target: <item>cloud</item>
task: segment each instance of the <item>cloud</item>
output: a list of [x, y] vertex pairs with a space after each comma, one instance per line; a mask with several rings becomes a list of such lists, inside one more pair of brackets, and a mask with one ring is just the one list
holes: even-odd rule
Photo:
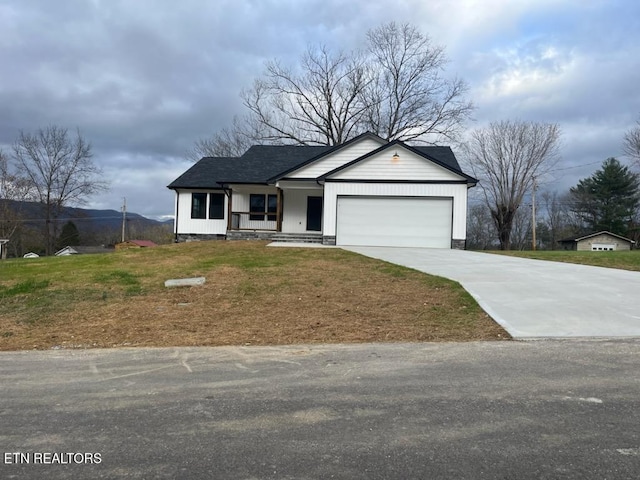
[[238, 94], [262, 73], [265, 61], [276, 58], [293, 65], [309, 44], [325, 44], [332, 48], [350, 50], [361, 46], [367, 30], [390, 20], [413, 23], [446, 49], [451, 61], [445, 74], [461, 76], [470, 86], [469, 96], [477, 106], [475, 127], [496, 120], [515, 118], [559, 123], [564, 133], [563, 163], [578, 165], [619, 152], [622, 135], [640, 115], [640, 3], [627, 1], [483, 0], [356, 0], [349, 2], [334, 0], [183, 0], [179, 2], [152, 0], [6, 0], [0, 4], [0, 63], [4, 67], [0, 80], [0, 143], [6, 150], [20, 130], [31, 131], [52, 124], [80, 130], [93, 146], [96, 162], [100, 162], [112, 184], [111, 192], [89, 200], [93, 206], [119, 209], [123, 195], [130, 199], [131, 210], [155, 217], [173, 212], [173, 195], [164, 187], [187, 167], [183, 154], [197, 140], [227, 125], [243, 108]]

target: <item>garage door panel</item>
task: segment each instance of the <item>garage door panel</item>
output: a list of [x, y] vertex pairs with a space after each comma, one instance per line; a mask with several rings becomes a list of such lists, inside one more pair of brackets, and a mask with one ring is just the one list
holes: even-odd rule
[[381, 197], [338, 197], [337, 216], [337, 245], [405, 246], [439, 248], [450, 248], [452, 223], [452, 199], [448, 198]]

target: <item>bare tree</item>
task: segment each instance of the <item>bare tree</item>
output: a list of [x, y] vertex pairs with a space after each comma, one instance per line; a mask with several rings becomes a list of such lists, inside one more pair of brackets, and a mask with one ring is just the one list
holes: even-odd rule
[[8, 156], [0, 149], [0, 238], [10, 240], [9, 245], [2, 249], [3, 256], [6, 256], [7, 251], [10, 247], [16, 255], [20, 250], [20, 239], [23, 232], [24, 224], [24, 220], [22, 212], [22, 201], [30, 199], [30, 190], [28, 180], [17, 173], [11, 170]]
[[375, 78], [364, 90], [366, 101], [365, 128], [388, 140], [420, 140], [431, 143], [443, 138], [454, 139], [458, 136], [460, 127], [473, 111], [473, 105], [462, 97], [468, 88], [462, 80], [456, 79], [449, 80], [442, 75], [445, 66], [448, 62], [443, 47], [433, 45], [428, 35], [422, 35], [417, 28], [408, 24], [399, 25], [392, 22], [369, 31], [367, 35], [371, 69]]
[[527, 207], [518, 209], [513, 217], [512, 228], [510, 239], [510, 248], [514, 250], [530, 250], [532, 243], [532, 221], [531, 210], [528, 205]]
[[487, 250], [495, 248], [496, 234], [490, 211], [484, 203], [477, 203], [469, 206], [469, 213], [467, 217], [467, 248], [475, 250]]
[[549, 235], [548, 241], [550, 250], [558, 248], [558, 243], [562, 238], [570, 236], [573, 232], [571, 225], [570, 218], [571, 214], [569, 209], [570, 201], [567, 195], [558, 196], [557, 192], [544, 191], [541, 195], [540, 209], [543, 214], [543, 219], [548, 231]]
[[106, 189], [106, 184], [101, 178], [101, 171], [92, 161], [91, 145], [83, 138], [78, 129], [75, 138], [71, 138], [66, 129], [55, 126], [50, 126], [44, 129], [40, 129], [34, 134], [21, 132], [13, 145], [14, 159], [28, 180], [37, 200], [43, 205], [45, 220], [44, 236], [45, 240], [45, 253], [52, 254], [58, 234], [58, 224], [57, 219], [65, 206], [72, 204], [81, 204], [91, 195]]
[[287, 67], [275, 59], [267, 63], [265, 73], [240, 94], [248, 113], [228, 129], [223, 129], [209, 138], [199, 140], [187, 155], [192, 158], [203, 156], [238, 156], [240, 144], [244, 150], [253, 143], [316, 145], [334, 145], [342, 143], [366, 131], [371, 131], [388, 140], [396, 139], [432, 143], [442, 138], [455, 139], [474, 108], [464, 97], [468, 87], [462, 80], [444, 78], [443, 71], [448, 62], [443, 47], [432, 45], [430, 38], [410, 25], [391, 22], [368, 32], [365, 47], [360, 51], [334, 53], [324, 46], [309, 47], [296, 68]]
[[501, 249], [506, 250], [510, 248], [510, 238], [515, 216], [527, 192], [531, 190], [535, 179], [539, 179], [557, 163], [560, 132], [557, 125], [520, 121], [502, 121], [491, 123], [488, 127], [477, 129], [472, 132], [470, 141], [467, 146], [467, 160], [474, 175], [479, 179], [485, 201], [491, 212], [492, 217], [497, 229]]
[[255, 142], [259, 140], [260, 135], [252, 130], [246, 119], [241, 119], [235, 116], [231, 127], [225, 127], [207, 138], [202, 138], [196, 141], [194, 145], [187, 153], [187, 158], [196, 161], [203, 157], [239, 157], [249, 149]]
[[624, 152], [632, 158], [633, 158], [637, 165], [640, 166], [640, 121], [638, 119], [637, 126], [632, 128], [625, 133], [623, 145]]
[[305, 145], [313, 144], [332, 145], [341, 143], [358, 134], [359, 124], [366, 106], [362, 104], [362, 93], [369, 83], [364, 57], [357, 54], [347, 55], [343, 53], [333, 54], [325, 46], [317, 48], [310, 47], [302, 58], [299, 72], [288, 68], [275, 61], [271, 61], [267, 64], [265, 76], [255, 81], [252, 89], [242, 92], [242, 97], [253, 121], [261, 125], [261, 140], [276, 143], [284, 142]]

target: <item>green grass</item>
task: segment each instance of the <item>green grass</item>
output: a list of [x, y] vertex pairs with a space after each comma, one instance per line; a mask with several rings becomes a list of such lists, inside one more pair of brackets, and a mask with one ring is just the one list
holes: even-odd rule
[[39, 290], [45, 289], [49, 286], [50, 280], [40, 280], [28, 279], [28, 280], [18, 283], [10, 287], [5, 287], [0, 285], [0, 299], [18, 295], [22, 295], [31, 294]]
[[630, 251], [604, 251], [600, 252], [582, 251], [492, 251], [487, 253], [499, 254], [525, 258], [580, 264], [636, 271], [640, 271], [640, 250], [634, 250]]
[[[312, 257], [317, 252], [294, 249], [264, 249], [264, 245], [247, 242], [242, 249], [232, 243], [215, 242], [215, 254], [203, 256], [203, 244], [184, 245], [120, 251], [108, 254], [82, 255], [62, 257], [43, 257], [32, 259], [10, 259], [0, 262], [0, 301], [5, 312], [19, 316], [22, 322], [31, 324], [46, 322], [49, 316], [60, 312], [68, 305], [99, 300], [104, 302], [119, 301], [128, 297], [158, 293], [164, 291], [164, 281], [170, 278], [180, 278], [210, 275], [211, 271], [221, 267], [229, 267], [267, 278], [271, 270], [298, 263]], [[244, 296], [249, 296], [264, 288], [254, 282], [245, 282], [237, 286]], [[340, 250], [324, 251], [329, 260], [344, 259], [350, 255]], [[288, 280], [282, 282], [281, 290], [285, 290], [290, 284]]]

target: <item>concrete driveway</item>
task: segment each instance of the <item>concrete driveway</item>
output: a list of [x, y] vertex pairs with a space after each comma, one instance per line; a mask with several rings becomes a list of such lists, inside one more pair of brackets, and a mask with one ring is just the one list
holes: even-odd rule
[[560, 337], [640, 337], [640, 273], [606, 268], [518, 258], [467, 251], [411, 248], [371, 247], [348, 247], [347, 250], [457, 281], [474, 297], [486, 312], [515, 338]]

